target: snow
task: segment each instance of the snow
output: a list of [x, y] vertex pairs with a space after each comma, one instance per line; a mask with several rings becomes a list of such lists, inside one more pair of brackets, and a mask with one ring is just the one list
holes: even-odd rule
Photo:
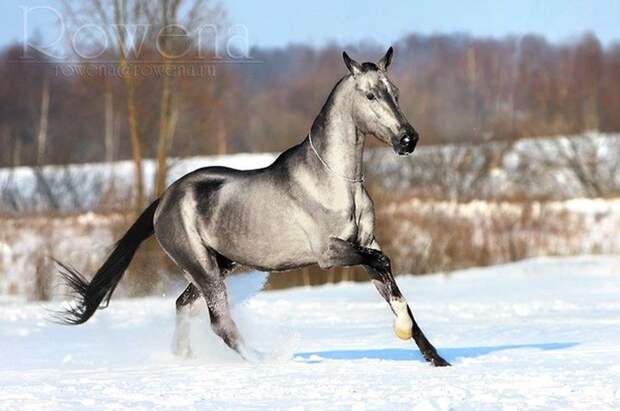
[[252, 365], [241, 360], [210, 332], [206, 313], [197, 317], [193, 325], [194, 359], [176, 359], [168, 352], [174, 323], [174, 297], [170, 296], [128, 300], [116, 299], [84, 326], [70, 328], [47, 322], [48, 309], [58, 309], [58, 303], [47, 305], [6, 302], [0, 309], [0, 409], [296, 409], [408, 410], [489, 409], [616, 409], [620, 408], [620, 257], [595, 257], [542, 258], [511, 264], [421, 277], [399, 276], [399, 283], [424, 331], [454, 367], [437, 369], [425, 363], [412, 342], [398, 340], [392, 333], [392, 314], [370, 283], [350, 283], [256, 293], [266, 277], [258, 273], [231, 279], [231, 294], [237, 302], [233, 313], [249, 345], [270, 353], [266, 361]]
[[[126, 160], [109, 163], [92, 163], [43, 166], [40, 170], [30, 167], [0, 168], [0, 189], [15, 193], [20, 209], [33, 210], [45, 209], [49, 206], [38, 192], [37, 172], [49, 186], [48, 188], [57, 202], [60, 210], [67, 211], [96, 208], [108, 190], [116, 190], [120, 193], [130, 191], [134, 176], [134, 162]], [[271, 164], [276, 157], [275, 153], [238, 153], [227, 155], [200, 156], [181, 158], [170, 158], [167, 178], [169, 184], [186, 174], [200, 168], [214, 166], [230, 167], [242, 170], [261, 168]], [[146, 159], [142, 161], [145, 186], [145, 193], [153, 192], [153, 178], [156, 172], [156, 160]]]

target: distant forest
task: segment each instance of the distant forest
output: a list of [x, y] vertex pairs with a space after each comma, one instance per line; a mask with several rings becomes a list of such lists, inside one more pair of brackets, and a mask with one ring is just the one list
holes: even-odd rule
[[[449, 142], [480, 142], [581, 132], [585, 130], [620, 131], [620, 42], [605, 48], [593, 34], [586, 34], [569, 44], [553, 44], [536, 35], [498, 39], [476, 38], [465, 35], [425, 35], [411, 34], [394, 44], [395, 54], [391, 77], [400, 88], [401, 105], [412, 123], [422, 134], [422, 144], [431, 145]], [[211, 74], [195, 77], [184, 75], [173, 78], [170, 155], [183, 156], [240, 152], [279, 151], [303, 138], [331, 89], [346, 72], [341, 55], [343, 47], [357, 60], [376, 60], [386, 51], [374, 45], [330, 46], [319, 48], [296, 45], [278, 49], [252, 49], [250, 55], [257, 63], [213, 64]], [[67, 74], [67, 68], [36, 54], [30, 63], [16, 63], [23, 51], [20, 44], [3, 50], [0, 55], [0, 166], [76, 163], [128, 159], [132, 157], [123, 79], [103, 73]], [[157, 157], [163, 78], [156, 76], [137, 76], [135, 80], [138, 125], [144, 157]], [[157, 54], [146, 49], [142, 55], [147, 61]]]

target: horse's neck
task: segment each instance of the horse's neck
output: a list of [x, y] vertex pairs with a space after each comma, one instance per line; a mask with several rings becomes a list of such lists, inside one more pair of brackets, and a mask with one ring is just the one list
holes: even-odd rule
[[344, 176], [348, 179], [361, 179], [363, 172], [362, 164], [363, 156], [364, 136], [356, 127], [352, 117], [350, 106], [350, 95], [352, 84], [348, 82], [348, 78], [344, 78], [335, 86], [322, 109], [312, 125], [311, 132], [312, 142], [319, 156], [329, 167], [336, 178]]

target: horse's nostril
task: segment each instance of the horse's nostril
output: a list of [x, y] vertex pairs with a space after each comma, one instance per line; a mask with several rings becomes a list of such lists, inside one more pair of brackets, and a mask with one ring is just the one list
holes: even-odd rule
[[415, 131], [412, 133], [406, 132], [400, 139], [399, 147], [398, 150], [399, 154], [408, 154], [413, 152], [417, 143], [419, 137]]

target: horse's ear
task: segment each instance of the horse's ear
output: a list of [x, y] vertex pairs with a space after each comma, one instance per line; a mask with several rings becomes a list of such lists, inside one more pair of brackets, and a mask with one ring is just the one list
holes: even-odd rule
[[393, 54], [393, 47], [390, 47], [387, 51], [385, 55], [381, 58], [377, 65], [381, 70], [386, 71], [387, 71], [388, 67], [390, 66]]
[[343, 51], [343, 59], [345, 63], [346, 66], [353, 76], [357, 76], [358, 75], [362, 72], [362, 68], [360, 64], [354, 60], [350, 58], [346, 51]]

